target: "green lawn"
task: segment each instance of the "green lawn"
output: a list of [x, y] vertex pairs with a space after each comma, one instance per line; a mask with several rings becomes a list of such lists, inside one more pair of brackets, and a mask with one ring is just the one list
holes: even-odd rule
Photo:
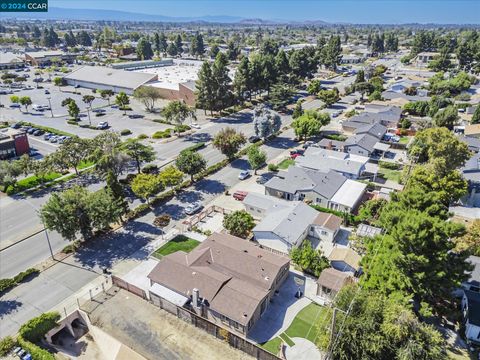
[[291, 347], [291, 346], [295, 345], [295, 344], [292, 339], [290, 339], [288, 335], [285, 333], [280, 334], [279, 336], [287, 345]]
[[[43, 183], [37, 176], [33, 175], [20, 180], [16, 183], [15, 187], [9, 186], [6, 192], [9, 195], [17, 193], [34, 187]], [[44, 183], [54, 180], [62, 176], [60, 173], [51, 172], [53, 173], [48, 174], [44, 177], [43, 182]]]
[[317, 325], [318, 321], [324, 320], [325, 316], [325, 308], [314, 303], [311, 303], [299, 312], [289, 327], [285, 332], [290, 338], [298, 337], [307, 339], [315, 343], [315, 340], [318, 334], [319, 330]]
[[77, 166], [78, 170], [81, 170], [89, 167], [95, 164], [93, 161], [83, 161]]
[[259, 346], [266, 350], [273, 354], [278, 354], [280, 347], [282, 341], [280, 337], [277, 337], [265, 343]]
[[411, 138], [407, 136], [403, 136], [402, 138], [401, 136], [399, 143], [402, 144], [408, 144], [408, 143], [410, 139]]
[[287, 158], [283, 160], [278, 164], [278, 168], [283, 170], [287, 169], [287, 168], [295, 163], [293, 159]]
[[187, 237], [183, 235], [177, 235], [177, 236], [161, 247], [154, 252], [152, 255], [160, 259], [162, 257], [178, 251], [190, 252], [197, 246], [201, 243], [196, 240]]
[[380, 168], [378, 172], [378, 175], [381, 176], [386, 179], [399, 183], [400, 181], [401, 175], [401, 171], [397, 170], [388, 169], [384, 168]]

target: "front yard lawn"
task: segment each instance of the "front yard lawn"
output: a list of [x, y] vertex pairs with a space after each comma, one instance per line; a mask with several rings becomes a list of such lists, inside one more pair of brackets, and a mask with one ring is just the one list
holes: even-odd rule
[[197, 246], [201, 243], [196, 240], [187, 237], [183, 235], [177, 235], [177, 236], [162, 246], [153, 253], [153, 256], [160, 259], [162, 257], [178, 251], [190, 252]]
[[378, 175], [388, 180], [394, 181], [395, 182], [400, 183], [401, 173], [401, 171], [384, 168], [380, 168], [378, 172]]
[[287, 158], [283, 160], [278, 164], [278, 168], [284, 170], [288, 168], [289, 166], [294, 165], [295, 161], [293, 159]]

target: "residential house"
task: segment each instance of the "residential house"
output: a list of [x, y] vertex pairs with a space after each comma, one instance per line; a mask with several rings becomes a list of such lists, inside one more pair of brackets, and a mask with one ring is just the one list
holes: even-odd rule
[[467, 180], [468, 184], [468, 196], [467, 205], [470, 206], [480, 207], [480, 153], [475, 153], [466, 163], [462, 169], [462, 173], [463, 177]]
[[340, 174], [334, 171], [323, 172], [305, 169], [295, 166], [290, 166], [288, 170], [280, 172], [265, 184], [265, 194], [288, 200], [307, 200], [312, 202], [317, 205], [335, 210], [349, 212], [355, 211], [361, 201], [366, 189], [366, 184], [351, 180]]
[[364, 126], [378, 123], [389, 128], [396, 128], [401, 118], [402, 111], [401, 107], [370, 104], [365, 105], [365, 111], [357, 115], [355, 115], [342, 123], [342, 128], [344, 132], [351, 133], [355, 133], [355, 130]]
[[463, 315], [465, 323], [465, 334], [467, 341], [476, 345], [480, 345], [480, 292], [468, 290], [465, 290], [462, 300], [462, 307]]
[[350, 137], [345, 141], [344, 150], [346, 152], [352, 154], [369, 157], [369, 158], [373, 156], [377, 153], [377, 148], [380, 152], [380, 150], [384, 150], [384, 147], [379, 145], [380, 143], [379, 139], [376, 137], [367, 133], [362, 134], [354, 135]]
[[343, 272], [333, 268], [328, 268], [323, 270], [319, 277], [317, 281], [317, 295], [325, 299], [329, 300], [333, 300], [340, 290], [346, 285], [354, 282], [354, 278], [347, 272]]
[[374, 164], [369, 163], [369, 158], [364, 156], [360, 156], [332, 150], [314, 147], [308, 147], [303, 156], [300, 156], [295, 159], [295, 164], [302, 168], [326, 172], [333, 170], [350, 179], [356, 179], [368, 177], [376, 174], [378, 170], [378, 166]]
[[480, 138], [468, 136], [464, 136], [460, 135], [459, 138], [459, 140], [465, 142], [468, 146], [469, 150], [474, 152], [477, 153], [480, 151]]
[[472, 290], [470, 291], [480, 292], [480, 257], [471, 255], [473, 256], [468, 256], [467, 262], [470, 263], [473, 268], [469, 278], [466, 282], [462, 283], [462, 288], [465, 290]]
[[288, 254], [291, 249], [300, 246], [307, 236], [331, 243], [333, 243], [342, 223], [342, 219], [332, 214], [328, 214], [317, 211], [301, 201], [288, 201], [261, 194], [249, 193], [243, 201], [246, 211], [256, 218], [262, 219], [253, 229], [254, 239], [263, 247], [281, 254]]
[[265, 311], [274, 295], [288, 275], [289, 261], [287, 257], [277, 255], [263, 249], [251, 242], [226, 234], [214, 233], [189, 253], [179, 251], [163, 257], [148, 276], [151, 282], [150, 297], [154, 304], [166, 310], [177, 314], [177, 307], [184, 307], [220, 326], [237, 333], [245, 336]]
[[360, 271], [360, 264], [361, 256], [352, 249], [347, 247], [335, 247], [329, 255], [328, 258], [330, 262], [332, 267], [337, 270], [354, 274], [358, 274]]
[[403, 79], [393, 83], [393, 84], [389, 86], [389, 90], [395, 92], [400, 93], [404, 93], [407, 89], [412, 88], [417, 88], [421, 86], [423, 84], [420, 82], [407, 79]]
[[418, 53], [413, 62], [419, 67], [426, 67], [435, 57], [439, 55], [439, 53], [437, 52], [421, 52], [419, 53]]

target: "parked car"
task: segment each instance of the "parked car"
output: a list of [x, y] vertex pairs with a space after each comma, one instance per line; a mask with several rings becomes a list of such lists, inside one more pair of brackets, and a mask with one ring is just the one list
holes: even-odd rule
[[39, 136], [43, 134], [44, 134], [44, 130], [38, 129], [37, 130], [33, 132], [34, 137], [35, 136]]
[[251, 175], [249, 171], [248, 170], [244, 170], [239, 173], [238, 177], [240, 180], [244, 180], [248, 178]]
[[131, 114], [127, 116], [131, 119], [142, 118], [144, 117], [144, 115], [138, 114], [137, 114]]
[[54, 135], [51, 133], [46, 133], [43, 138], [45, 139], [43, 140], [48, 140]]
[[108, 122], [99, 122], [97, 126], [97, 129], [108, 129], [109, 125]]
[[39, 129], [35, 128], [31, 127], [33, 128], [28, 129], [27, 132], [28, 134], [32, 134]]
[[262, 175], [258, 177], [257, 176], [256, 183], [260, 184], [264, 184], [270, 179], [267, 176], [263, 175]]
[[55, 135], [54, 135], [50, 137], [49, 140], [51, 143], [57, 143], [58, 139], [59, 138]]
[[199, 129], [201, 128], [199, 124], [197, 123], [191, 123], [190, 126], [192, 128]]
[[297, 156], [299, 155], [303, 155], [305, 151], [304, 149], [293, 149], [295, 150], [291, 150], [290, 153], [291, 156], [297, 154]]
[[12, 124], [10, 127], [14, 129], [18, 129], [21, 128], [21, 124], [19, 123], [14, 123], [16, 124]]
[[43, 105], [35, 104], [33, 104], [32, 107], [33, 110], [38, 111], [43, 111], [44, 109]]
[[76, 89], [80, 88], [80, 85], [75, 85], [74, 88]]
[[119, 108], [119, 106], [114, 104], [115, 105], [111, 105], [111, 108], [115, 109]]
[[303, 149], [306, 149], [311, 146], [315, 144], [314, 143], [313, 141], [306, 141], [302, 146]]
[[237, 190], [239, 191], [235, 191], [232, 196], [233, 196], [233, 198], [239, 201], [243, 201], [248, 194], [248, 192], [244, 191]]
[[104, 113], [107, 111], [104, 109], [93, 109], [92, 112], [97, 113]]
[[196, 203], [189, 204], [185, 209], [185, 213], [188, 215], [192, 215], [199, 211], [203, 208], [202, 204], [198, 202], [194, 202]]
[[46, 95], [50, 94], [50, 92], [47, 88], [44, 92]]
[[253, 135], [255, 136], [250, 136], [248, 139], [249, 142], [251, 143], [255, 143], [260, 141], [261, 140], [260, 137]]
[[11, 109], [12, 108], [20, 108], [21, 105], [17, 103], [13, 103], [9, 105]]

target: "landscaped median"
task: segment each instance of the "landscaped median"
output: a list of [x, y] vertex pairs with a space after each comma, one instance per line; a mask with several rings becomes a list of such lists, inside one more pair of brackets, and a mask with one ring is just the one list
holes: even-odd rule
[[10, 278], [0, 279], [0, 294], [1, 294], [13, 288], [18, 285], [24, 281], [28, 280], [35, 276], [39, 273], [39, 270], [34, 268], [30, 268], [20, 273], [15, 276], [16, 277]]

